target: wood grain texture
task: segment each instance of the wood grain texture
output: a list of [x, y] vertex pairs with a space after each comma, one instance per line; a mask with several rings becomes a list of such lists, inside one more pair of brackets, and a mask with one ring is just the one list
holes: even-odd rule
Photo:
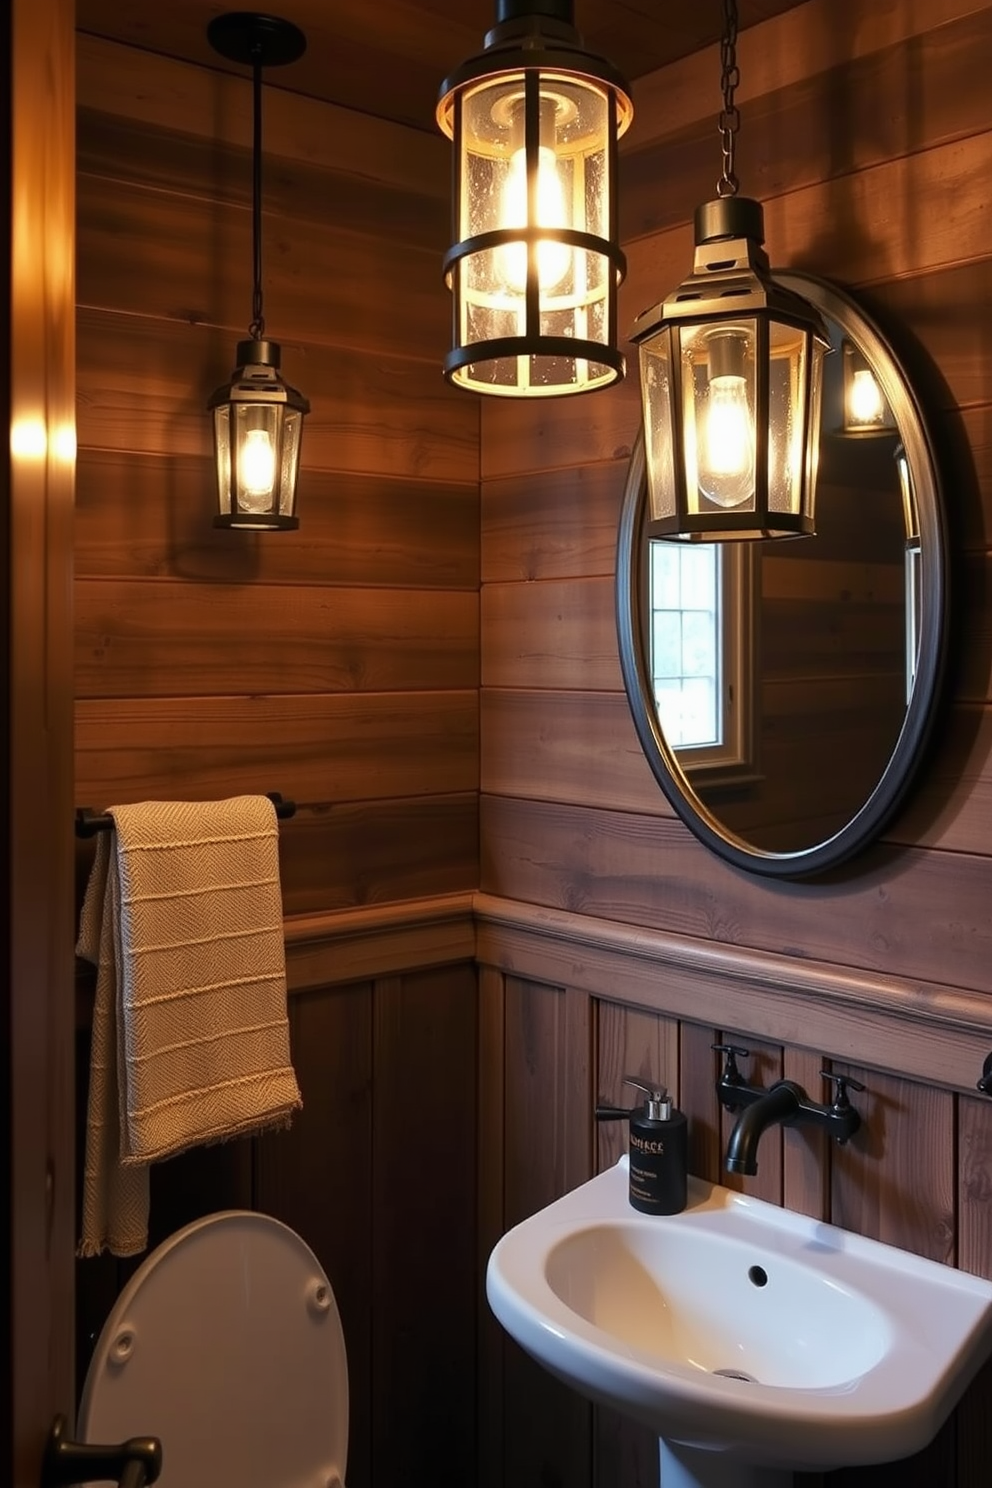
[[877, 846], [863, 853], [854, 869], [815, 883], [768, 883], [716, 862], [679, 822], [560, 804], [485, 796], [482, 803], [483, 891], [537, 904], [666, 930], [734, 946], [747, 945], [883, 973], [946, 983], [951, 967], [953, 985], [985, 993], [990, 992], [988, 934], [989, 860], [979, 856]]
[[143, 578], [77, 582], [76, 591], [76, 695], [78, 699], [186, 696], [230, 696], [244, 691], [243, 663], [247, 651], [251, 658], [251, 686], [254, 693], [345, 694], [472, 689], [478, 682], [478, 603], [473, 592], [456, 591], [153, 581]]
[[[372, 1267], [368, 1236], [373, 1231], [371, 1153], [373, 1057], [371, 984], [354, 983], [333, 989], [317, 989], [291, 999], [289, 1008], [292, 1057], [304, 1103], [289, 1132], [265, 1135], [254, 1143], [254, 1206], [294, 1228], [314, 1251], [331, 1283], [341, 1318], [347, 1353], [350, 1389], [348, 1475], [368, 1484], [373, 1436], [372, 1344], [369, 1299], [372, 1294]], [[333, 1208], [326, 1201], [330, 1191], [335, 1195]]]
[[[477, 1281], [475, 1168], [477, 1089], [476, 1064], [465, 1056], [477, 1041], [476, 978], [474, 967], [463, 965], [381, 980], [375, 984], [373, 999], [372, 1282], [375, 1305], [372, 1314], [373, 1472], [376, 1482], [399, 1482], [409, 1475], [410, 1443], [417, 1442], [440, 1488], [460, 1488], [475, 1471], [475, 1381], [465, 1362], [475, 1354]], [[431, 1366], [425, 1369], [425, 1348], [430, 1350]]]
[[[478, 587], [478, 490], [474, 484], [349, 471], [319, 471], [308, 463], [300, 490], [301, 529], [267, 541], [260, 535], [213, 528], [214, 499], [212, 462], [205, 456], [88, 449], [81, 454], [77, 475], [75, 545], [77, 578], [168, 579], [252, 584], [355, 585], [476, 591]], [[411, 431], [408, 463], [414, 463], [414, 436]]]
[[[697, 937], [481, 893], [474, 896], [478, 960], [513, 972], [523, 967], [546, 983], [562, 979], [594, 996], [607, 984], [613, 999], [722, 1029], [740, 1043], [753, 1036], [814, 1051], [825, 1058], [849, 1059], [885, 1070], [896, 1068], [916, 1081], [970, 1093], [992, 1041], [992, 1004], [987, 994], [819, 961], [788, 948], [780, 952], [760, 952], [709, 937]], [[682, 1070], [683, 1095], [706, 1113], [705, 1089], [718, 1077], [715, 1061], [702, 1060], [692, 1050], [693, 1088], [686, 1087], [687, 1069]]]
[[[494, 14], [487, 0], [463, 0], [454, 8], [448, 0], [384, 0], [373, 17], [364, 4], [341, 0], [330, 10], [318, 0], [301, 0], [293, 16], [309, 37], [308, 51], [294, 65], [283, 86], [307, 93], [332, 115], [343, 106], [411, 124], [435, 139], [434, 113], [438, 84], [461, 60], [478, 52]], [[618, 8], [608, 0], [582, 0], [577, 19], [591, 52], [608, 54], [624, 75], [639, 76], [716, 39], [719, 32], [718, 18], [706, 8], [661, 16], [641, 3]], [[85, 0], [79, 22], [87, 31], [115, 36], [143, 47], [151, 46], [213, 68], [234, 69], [211, 52], [204, 33], [211, 10], [204, 0], [182, 0], [151, 29], [139, 0], [112, 5], [105, 0]], [[747, 26], [789, 8], [796, 0], [741, 0], [741, 26]]]
[[253, 791], [279, 790], [285, 797], [307, 805], [473, 790], [476, 780], [477, 719], [474, 693], [382, 694], [303, 697], [141, 699], [120, 701], [80, 700], [76, 710], [77, 802], [100, 806], [151, 797], [201, 799]]
[[[139, 26], [129, 36], [127, 25], [97, 35], [85, 12], [79, 15], [79, 99], [82, 107], [159, 131], [181, 131], [217, 144], [242, 148], [251, 138], [252, 116], [251, 82], [244, 71], [220, 72], [221, 61], [206, 40], [206, 21], [186, 36], [196, 36], [198, 65], [190, 65], [175, 48], [166, 47], [164, 56], [148, 48], [147, 20], [136, 8], [130, 13]], [[360, 129], [351, 110], [280, 86], [269, 86], [270, 73], [264, 87], [264, 144], [267, 158], [309, 162], [321, 169], [351, 171], [375, 182], [446, 202], [450, 189], [450, 149], [439, 134], [416, 132], [375, 117], [363, 108]]]
[[[744, 116], [741, 162], [744, 190], [764, 201], [848, 172], [865, 169], [911, 154], [924, 142], [928, 148], [982, 132], [987, 127], [982, 60], [992, 42], [992, 22], [986, 9], [971, 11], [959, 4], [957, 17], [913, 35], [907, 7], [887, 6], [893, 22], [911, 32], [857, 55], [864, 43], [865, 19], [861, 13], [831, 64], [829, 42], [817, 66], [800, 87], [790, 86], [780, 75], [789, 62], [778, 52], [778, 75], [772, 88], [755, 98], [752, 69], [769, 71], [769, 60], [754, 57], [755, 35], [741, 38], [741, 100], [750, 95]], [[621, 234], [626, 241], [678, 223], [691, 203], [706, 200], [712, 190], [714, 151], [712, 118], [697, 108], [698, 123], [674, 136], [653, 137], [641, 110], [621, 157]], [[799, 17], [784, 17], [767, 28], [772, 47], [789, 30], [796, 34]], [[779, 149], [783, 139], [803, 138], [802, 152]], [[811, 29], [820, 6], [814, 2], [804, 24]], [[890, 102], [883, 119], [874, 105], [881, 96]], [[662, 169], [667, 189], [657, 190]], [[712, 56], [713, 76], [719, 76], [716, 56]], [[837, 14], [830, 26], [845, 25]]]
[[[282, 338], [283, 369], [308, 395], [313, 407], [305, 425], [300, 492], [301, 502], [312, 469], [472, 483], [477, 477], [479, 412], [473, 401], [450, 390], [435, 367], [420, 360], [372, 353], [366, 348], [324, 348]], [[152, 315], [79, 310], [79, 436], [82, 447], [211, 459], [211, 431], [204, 409], [211, 392], [230, 378], [236, 344], [228, 332], [199, 324], [195, 318], [161, 321]], [[317, 490], [333, 492], [333, 484], [317, 482]], [[205, 501], [212, 520], [213, 495]]]
[[[591, 1175], [591, 1115], [588, 1023], [571, 1012], [576, 994], [507, 977], [505, 984], [506, 1083], [505, 1087], [504, 1172], [505, 1224], [510, 1227]], [[504, 1455], [506, 1482], [540, 1482], [558, 1476], [574, 1488], [591, 1488], [591, 1405], [548, 1374], [508, 1340], [505, 1356], [504, 1393], [506, 1416]]]
[[[82, 307], [220, 327], [233, 336], [244, 335], [252, 303], [251, 217], [248, 211], [215, 199], [209, 201], [81, 175], [78, 190], [79, 233], [78, 296]], [[266, 245], [266, 319], [272, 336], [326, 346], [343, 345], [374, 351], [431, 358], [438, 365], [445, 351], [448, 294], [441, 280], [437, 254], [407, 245], [402, 276], [394, 273], [395, 247], [391, 242], [301, 220], [280, 218], [263, 203], [262, 232]], [[286, 374], [298, 375], [287, 359]]]
[[478, 1258], [480, 1283], [477, 1296], [478, 1342], [477, 1354], [478, 1488], [504, 1488], [504, 1364], [505, 1334], [488, 1305], [484, 1286], [485, 1268], [491, 1251], [507, 1227], [504, 1215], [504, 1174], [505, 1090], [504, 1055], [505, 1043], [504, 976], [493, 967], [479, 966], [478, 1030]]

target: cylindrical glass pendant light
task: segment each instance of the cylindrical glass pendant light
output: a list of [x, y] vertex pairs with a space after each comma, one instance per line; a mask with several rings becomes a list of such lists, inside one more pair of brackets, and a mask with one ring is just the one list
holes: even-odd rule
[[633, 111], [626, 82], [608, 62], [586, 51], [573, 23], [571, 0], [497, 0], [497, 25], [487, 34], [484, 52], [464, 63], [442, 86], [437, 121], [454, 145], [454, 245], [445, 257], [444, 271], [453, 295], [453, 346], [445, 361], [445, 375], [455, 384], [478, 392], [515, 397], [553, 396], [588, 391], [611, 384], [624, 376], [624, 358], [617, 348], [617, 290], [626, 269], [618, 244], [616, 189], [617, 141], [629, 125]]
[[819, 445], [822, 360], [829, 341], [821, 316], [804, 298], [774, 282], [764, 250], [763, 212], [759, 202], [737, 195], [733, 148], [740, 117], [732, 99], [739, 78], [736, 62], [737, 11], [734, 0], [725, 0], [726, 31], [722, 51], [724, 106], [720, 121], [724, 162], [717, 198], [696, 209], [696, 247], [693, 271], [674, 292], [639, 317], [630, 338], [639, 345], [650, 537], [690, 540], [756, 539], [811, 534], [814, 530], [814, 497]]
[[264, 335], [261, 239], [261, 76], [263, 67], [294, 62], [305, 51], [306, 39], [296, 26], [278, 18], [239, 12], [219, 16], [210, 23], [207, 34], [212, 46], [226, 58], [253, 66], [253, 149], [253, 313], [248, 339], [238, 343], [235, 369], [229, 382], [214, 392], [207, 406], [212, 410], [218, 507], [214, 526], [259, 531], [292, 530], [300, 525], [295, 510], [303, 418], [310, 410], [309, 402], [280, 376], [280, 346]]

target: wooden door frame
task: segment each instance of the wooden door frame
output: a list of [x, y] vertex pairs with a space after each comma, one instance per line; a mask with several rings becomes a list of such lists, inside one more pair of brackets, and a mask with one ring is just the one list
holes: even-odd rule
[[72, 534], [75, 462], [75, 21], [73, 0], [13, 0], [1, 25], [3, 82], [10, 107], [0, 125], [5, 223], [2, 235], [7, 284], [2, 307], [8, 351], [0, 381], [10, 432], [7, 456], [0, 460], [0, 552], [6, 583], [0, 651], [9, 722], [3, 749], [5, 785], [0, 802], [6, 889], [0, 913], [4, 960], [0, 1046], [0, 1095], [5, 1107], [0, 1186], [3, 1284], [0, 1317], [6, 1366], [0, 1408], [3, 1472], [14, 1488], [36, 1488], [44, 1437], [57, 1410], [72, 1415], [74, 1177], [73, 1144], [73, 820]]

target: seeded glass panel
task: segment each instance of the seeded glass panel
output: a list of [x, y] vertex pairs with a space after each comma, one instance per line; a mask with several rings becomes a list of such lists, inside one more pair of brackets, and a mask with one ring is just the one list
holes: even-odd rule
[[653, 686], [660, 722], [667, 739], [676, 747], [714, 746], [722, 742], [720, 646], [721, 628], [719, 566], [719, 545], [695, 545], [688, 547], [673, 542], [653, 541], [650, 546], [651, 604], [651, 659]]

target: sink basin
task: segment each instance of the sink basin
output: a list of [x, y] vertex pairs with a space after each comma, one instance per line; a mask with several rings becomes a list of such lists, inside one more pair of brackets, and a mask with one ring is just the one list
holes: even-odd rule
[[992, 1348], [992, 1283], [724, 1188], [690, 1179], [688, 1207], [679, 1216], [641, 1216], [627, 1203], [627, 1158], [620, 1163], [515, 1227], [496, 1246], [488, 1263], [487, 1292], [491, 1308], [510, 1335], [543, 1366], [580, 1391], [648, 1425], [662, 1440], [663, 1482], [668, 1485], [772, 1483], [767, 1473], [753, 1478], [731, 1464], [814, 1471], [897, 1459], [920, 1449], [933, 1437]]

